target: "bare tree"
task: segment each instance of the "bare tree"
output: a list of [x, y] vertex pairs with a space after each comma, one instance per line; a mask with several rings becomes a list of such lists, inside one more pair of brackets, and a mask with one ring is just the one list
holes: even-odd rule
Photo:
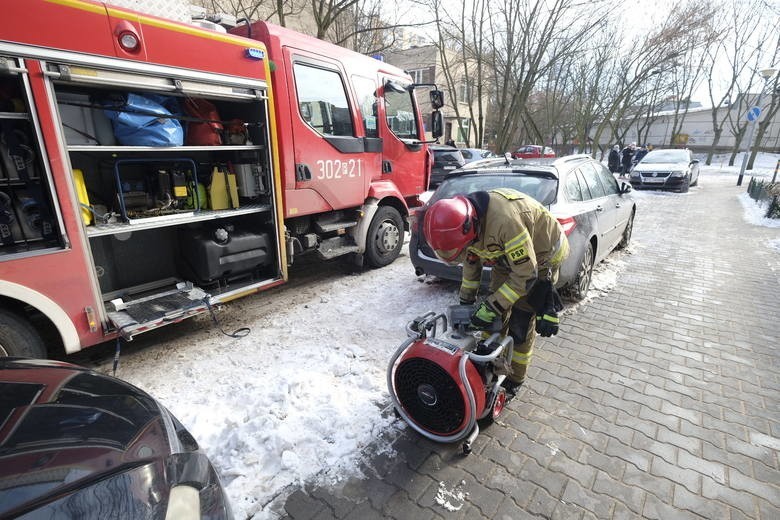
[[209, 12], [216, 13], [223, 12], [248, 21], [263, 20], [275, 22], [282, 26], [287, 26], [287, 16], [299, 15], [305, 6], [304, 0], [269, 0], [265, 1], [259, 0], [193, 0], [193, 4], [207, 8]]
[[487, 91], [485, 68], [485, 44], [487, 21], [490, 11], [490, 0], [461, 1], [457, 3], [448, 2], [446, 7], [440, 0], [428, 0], [427, 5], [433, 14], [437, 37], [435, 44], [439, 53], [440, 72], [444, 79], [449, 102], [454, 112], [457, 126], [467, 145], [483, 146], [484, 142], [484, 99]]
[[[583, 151], [591, 136], [591, 132], [601, 118], [604, 101], [610, 98], [609, 91], [614, 77], [619, 71], [613, 67], [617, 50], [612, 41], [612, 36], [609, 26], [592, 40], [592, 51], [582, 56], [573, 65], [569, 73], [574, 75], [577, 80], [572, 81], [573, 88], [570, 100], [573, 134], [575, 141], [581, 145], [578, 151]], [[599, 145], [598, 140], [594, 144]]]
[[[490, 0], [475, 0], [472, 4], [471, 12], [467, 14], [465, 7], [461, 12], [461, 25], [465, 43], [462, 48], [462, 58], [464, 66], [464, 81], [466, 81], [466, 90], [469, 94], [468, 107], [471, 122], [476, 120], [475, 131], [475, 146], [482, 147], [485, 142], [484, 132], [485, 128], [484, 100], [487, 89], [486, 82], [487, 74], [485, 62], [485, 40], [490, 10]], [[475, 101], [476, 100], [476, 114], [474, 113]]]
[[370, 55], [379, 53], [396, 47], [401, 39], [402, 31], [406, 29], [427, 27], [433, 23], [433, 18], [424, 17], [423, 19], [411, 20], [407, 10], [399, 9], [397, 4], [390, 4], [382, 0], [358, 0], [350, 13], [345, 12], [334, 21], [328, 35], [329, 40], [338, 45], [348, 47], [357, 52]]
[[335, 24], [339, 17], [346, 16], [354, 16], [354, 7], [358, 2], [358, 0], [310, 0], [311, 12], [315, 23], [316, 31], [316, 37], [324, 40], [331, 26]]
[[496, 88], [495, 110], [496, 126], [496, 149], [500, 151], [507, 150], [512, 146], [521, 123], [526, 104], [537, 83], [555, 64], [564, 62], [582, 50], [601, 19], [598, 8], [585, 10], [576, 0], [553, 0], [548, 2], [541, 0], [520, 3], [513, 0], [506, 0], [495, 6], [496, 16], [490, 19], [493, 36], [491, 43], [490, 64]]
[[[665, 102], [671, 95], [678, 111], [681, 104], [685, 102], [686, 112], [688, 100], [681, 100], [674, 95], [673, 81], [669, 81], [664, 74], [658, 73], [650, 80], [646, 94], [642, 96], [643, 104], [637, 112], [635, 122], [637, 130], [637, 142], [647, 144], [649, 131], [654, 123], [660, 118], [659, 113], [665, 106]], [[676, 134], [673, 130], [672, 135]]]
[[554, 147], [558, 146], [558, 138], [560, 135], [564, 143], [570, 139], [571, 127], [564, 115], [570, 107], [571, 85], [574, 78], [569, 69], [573, 65], [573, 61], [567, 61], [560, 66], [552, 68], [540, 82], [536, 99], [531, 99], [526, 105], [523, 117], [523, 124], [529, 134], [534, 136], [536, 142], [549, 143]]
[[[756, 146], [752, 149], [746, 169], [752, 169], [760, 146], [768, 129], [770, 124], [780, 109], [780, 76], [776, 72], [774, 77], [769, 80], [767, 87], [769, 94], [769, 103], [763, 110], [763, 117], [758, 124], [758, 131], [756, 137]], [[778, 35], [772, 56], [767, 63], [776, 64], [780, 61], [780, 35]], [[762, 83], [761, 88], [765, 88]]]
[[636, 37], [634, 48], [620, 59], [620, 66], [623, 72], [613, 97], [605, 111], [601, 122], [595, 130], [594, 142], [601, 142], [601, 136], [606, 129], [611, 126], [613, 121], [624, 121], [626, 115], [647, 93], [652, 91], [654, 75], [668, 73], [674, 66], [677, 60], [689, 50], [700, 46], [702, 42], [696, 36], [713, 14], [713, 8], [694, 1], [682, 2], [671, 9], [671, 14], [659, 28], [645, 35]]
[[751, 122], [747, 118], [747, 112], [758, 102], [759, 93], [764, 87], [764, 80], [758, 76], [759, 70], [763, 69], [766, 56], [760, 51], [755, 54], [754, 61], [747, 68], [746, 72], [737, 84], [736, 102], [731, 104], [727, 113], [726, 122], [735, 139], [729, 158], [728, 165], [733, 166], [737, 156], [745, 145], [744, 140]]
[[711, 105], [711, 117], [713, 133], [713, 139], [705, 162], [709, 165], [721, 139], [725, 125], [731, 117], [732, 110], [724, 111], [720, 107], [732, 105], [732, 99], [738, 103], [742, 101], [742, 97], [737, 95], [740, 89], [739, 82], [749, 71], [751, 64], [756, 62], [760, 54], [760, 48], [754, 44], [756, 35], [754, 31], [759, 21], [764, 4], [762, 0], [752, 0], [747, 4], [742, 0], [729, 0], [720, 10], [720, 15], [715, 29], [723, 37], [705, 50], [706, 59], [708, 92]]
[[707, 50], [717, 43], [720, 36], [713, 26], [714, 14], [703, 20], [705, 26], [699, 31], [701, 46], [689, 48], [679, 56], [671, 71], [671, 77], [668, 84], [672, 94], [672, 101], [674, 105], [674, 113], [672, 117], [672, 125], [669, 145], [673, 141], [675, 136], [680, 134], [691, 104], [693, 93], [703, 80], [705, 70], [704, 65], [708, 58]]

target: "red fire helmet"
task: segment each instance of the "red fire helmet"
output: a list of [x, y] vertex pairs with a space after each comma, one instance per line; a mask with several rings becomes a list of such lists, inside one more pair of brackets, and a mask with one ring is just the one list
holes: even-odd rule
[[439, 258], [447, 262], [455, 260], [462, 252], [476, 237], [475, 220], [476, 212], [472, 204], [466, 197], [458, 195], [452, 198], [442, 199], [434, 203], [425, 214], [423, 225], [423, 232], [426, 240]]

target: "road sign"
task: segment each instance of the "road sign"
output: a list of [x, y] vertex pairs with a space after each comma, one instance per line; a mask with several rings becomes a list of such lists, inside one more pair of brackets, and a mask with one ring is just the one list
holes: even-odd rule
[[747, 120], [751, 122], [755, 121], [760, 117], [761, 111], [760, 107], [754, 106], [754, 107], [750, 108], [747, 113]]

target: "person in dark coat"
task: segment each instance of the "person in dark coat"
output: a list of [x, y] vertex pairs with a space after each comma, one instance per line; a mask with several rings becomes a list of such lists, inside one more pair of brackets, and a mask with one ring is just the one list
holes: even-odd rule
[[647, 146], [646, 145], [642, 145], [636, 152], [633, 159], [634, 164], [636, 164], [641, 161], [643, 157], [647, 154], [649, 150]]
[[609, 153], [608, 160], [608, 167], [611, 173], [615, 173], [620, 171], [620, 149], [619, 145], [615, 145]]
[[620, 177], [623, 177], [624, 175], [628, 175], [631, 169], [632, 165], [633, 158], [635, 151], [636, 144], [632, 143], [631, 145], [625, 147], [622, 151], [621, 164]]

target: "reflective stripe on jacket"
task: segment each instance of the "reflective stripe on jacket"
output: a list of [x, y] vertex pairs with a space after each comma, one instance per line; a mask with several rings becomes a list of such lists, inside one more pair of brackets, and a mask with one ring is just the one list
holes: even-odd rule
[[558, 267], [568, 254], [569, 249], [567, 239], [560, 224], [545, 207], [531, 197], [515, 190], [503, 188], [489, 191], [489, 202], [485, 214], [480, 217], [477, 240], [467, 249], [463, 267], [463, 275], [459, 298], [466, 300], [474, 300], [478, 291], [483, 265], [495, 265], [498, 270], [509, 272], [506, 280], [487, 300], [499, 309], [504, 311], [512, 307], [528, 290], [537, 277], [540, 268]]

